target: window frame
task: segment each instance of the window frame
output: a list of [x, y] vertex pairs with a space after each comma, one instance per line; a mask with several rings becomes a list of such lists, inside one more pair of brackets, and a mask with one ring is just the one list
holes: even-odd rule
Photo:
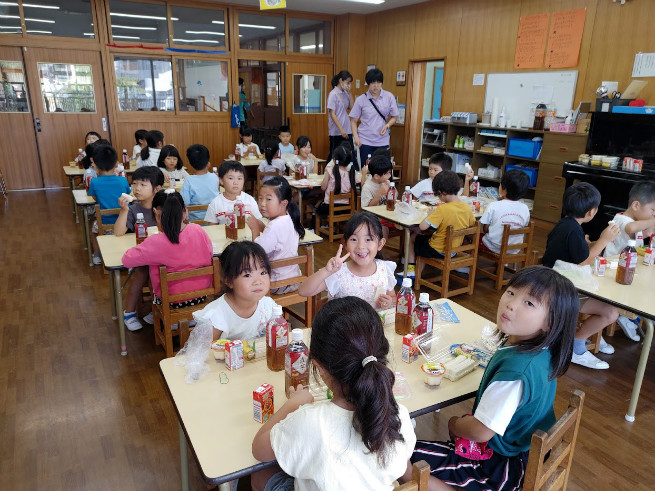
[[[96, 85], [94, 79], [93, 66], [92, 64], [71, 62], [62, 62], [40, 61], [36, 60], [36, 68], [37, 82], [39, 85], [39, 90], [41, 95], [40, 100], [40, 113], [51, 115], [60, 114], [74, 115], [85, 114], [99, 114], [97, 97], [96, 96]], [[45, 107], [44, 91], [40, 74], [40, 65], [84, 65], [89, 66], [93, 98], [94, 110], [92, 111], [77, 111], [73, 112], [67, 111], [47, 111]]]
[[229, 14], [227, 6], [217, 4], [215, 8], [209, 8], [214, 6], [205, 3], [189, 2], [170, 1], [165, 3], [167, 4], [167, 12], [169, 36], [169, 47], [177, 49], [192, 49], [210, 51], [212, 47], [207, 45], [181, 44], [174, 43], [174, 29], [172, 7], [196, 8], [211, 11], [222, 11], [224, 20], [225, 47], [220, 49], [215, 49], [216, 53], [211, 53], [212, 56], [229, 55], [230, 49]]
[[148, 4], [164, 6], [166, 14], [166, 23], [168, 31], [166, 43], [160, 43], [114, 39], [112, 29], [110, 0], [97, 0], [105, 2], [106, 8], [106, 20], [107, 36], [110, 43], [116, 46], [132, 46], [137, 44], [141, 47], [147, 48], [150, 47], [169, 47], [171, 42], [171, 26], [170, 11], [169, 11], [166, 0], [120, 0], [129, 3]]
[[[329, 77], [324, 74], [316, 73], [291, 73], [291, 115], [316, 115], [327, 114], [328, 110], [327, 109], [328, 83], [328, 79]], [[321, 105], [321, 111], [317, 112], [295, 112], [295, 76], [310, 76], [323, 78], [325, 83], [320, 97]]]

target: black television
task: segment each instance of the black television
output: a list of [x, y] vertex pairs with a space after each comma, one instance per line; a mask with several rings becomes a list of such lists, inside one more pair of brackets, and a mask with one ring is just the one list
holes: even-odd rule
[[617, 156], [622, 158], [627, 156], [644, 159], [644, 167], [655, 168], [655, 115], [594, 112], [592, 117], [587, 145], [587, 153]]

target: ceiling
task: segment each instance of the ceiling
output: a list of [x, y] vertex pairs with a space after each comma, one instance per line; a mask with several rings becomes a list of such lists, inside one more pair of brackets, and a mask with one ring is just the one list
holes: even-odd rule
[[[286, 0], [287, 9], [291, 10], [338, 15], [349, 13], [364, 14], [368, 14], [424, 2], [428, 0], [385, 0], [385, 3], [377, 5], [341, 0]], [[259, 6], [259, 0], [209, 0], [218, 3], [226, 3], [249, 6]]]

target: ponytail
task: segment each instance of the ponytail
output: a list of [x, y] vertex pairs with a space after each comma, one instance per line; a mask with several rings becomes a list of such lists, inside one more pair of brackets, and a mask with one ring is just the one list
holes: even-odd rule
[[300, 221], [300, 211], [297, 204], [293, 201], [291, 188], [288, 182], [284, 177], [279, 176], [275, 176], [262, 184], [262, 187], [270, 187], [274, 188], [277, 196], [280, 201], [287, 200], [287, 213], [291, 219], [295, 230], [301, 239], [305, 237], [305, 230]]
[[334, 75], [331, 81], [331, 84], [333, 88], [337, 86], [339, 84], [339, 80], [348, 80], [348, 79], [352, 80], [353, 76], [347, 70], [343, 70], [338, 73]]
[[145, 137], [147, 144], [147, 146], [141, 150], [140, 156], [142, 161], [144, 161], [148, 159], [150, 155], [149, 148], [156, 148], [161, 141], [162, 144], [164, 140], [164, 136], [162, 132], [157, 130], [152, 130], [147, 132]]
[[265, 142], [264, 149], [264, 155], [266, 160], [269, 165], [272, 165], [272, 161], [276, 154], [279, 148], [278, 139], [270, 139]]
[[182, 221], [184, 216], [185, 206], [184, 202], [181, 196], [178, 192], [167, 193], [166, 191], [162, 190], [157, 192], [153, 200], [153, 209], [157, 208], [161, 210], [160, 217], [161, 226], [164, 233], [171, 243], [175, 244], [179, 244], [179, 236], [181, 231]]
[[[352, 162], [352, 153], [347, 145], [340, 145], [333, 151], [333, 158], [338, 165], [335, 165], [333, 169], [333, 174], [335, 181], [335, 187], [334, 194], [341, 194], [341, 175], [339, 166], [346, 168]], [[354, 166], [350, 166], [350, 177], [351, 189], [355, 190], [355, 171]]]

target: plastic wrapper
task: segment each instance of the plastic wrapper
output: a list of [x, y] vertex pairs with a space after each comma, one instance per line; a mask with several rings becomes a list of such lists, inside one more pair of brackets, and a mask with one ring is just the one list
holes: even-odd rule
[[553, 269], [570, 280], [577, 288], [589, 291], [597, 291], [599, 288], [598, 281], [592, 274], [591, 266], [587, 265], [582, 266], [558, 260], [557, 260], [554, 265]]
[[407, 222], [413, 222], [422, 219], [426, 218], [427, 213], [418, 210], [412, 206], [404, 202], [397, 202], [395, 205], [394, 214], [398, 219]]
[[175, 355], [175, 364], [179, 366], [184, 366], [188, 372], [184, 380], [189, 384], [193, 383], [209, 373], [210, 369], [206, 361], [210, 353], [210, 347], [212, 343], [213, 333], [213, 328], [212, 323], [208, 320], [199, 320], [194, 328], [191, 332], [188, 340], [184, 347]]

